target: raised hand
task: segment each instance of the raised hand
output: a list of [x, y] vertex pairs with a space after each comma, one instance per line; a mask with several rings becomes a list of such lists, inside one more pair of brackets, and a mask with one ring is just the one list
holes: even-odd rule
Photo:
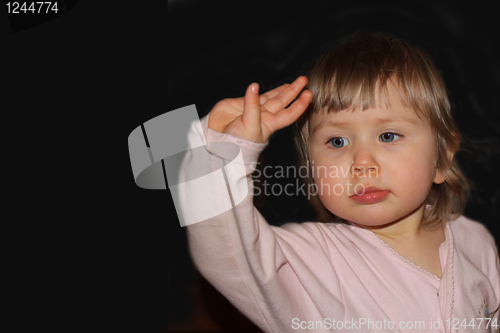
[[285, 84], [267, 92], [259, 97], [259, 85], [255, 83], [250, 84], [246, 92], [244, 97], [236, 98], [224, 99], [218, 102], [210, 112], [208, 127], [219, 132], [227, 133], [240, 138], [261, 143], [266, 142], [272, 133], [293, 123], [305, 111], [311, 100], [313, 93], [309, 90], [304, 90], [298, 99], [294, 101], [292, 105], [285, 109], [298, 95], [306, 85], [308, 81], [306, 77], [302, 76], [296, 79], [292, 84]]

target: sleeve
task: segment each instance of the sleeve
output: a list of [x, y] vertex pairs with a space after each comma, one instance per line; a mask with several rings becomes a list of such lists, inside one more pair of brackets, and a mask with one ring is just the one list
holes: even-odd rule
[[[210, 162], [212, 171], [223, 169], [226, 184], [205, 185], [208, 189], [213, 186], [222, 187], [222, 192], [210, 198], [210, 207], [224, 207], [225, 196], [228, 192], [231, 206], [225, 211], [202, 221], [188, 225], [187, 230], [190, 253], [195, 265], [201, 274], [222, 294], [252, 321], [266, 332], [289, 331], [292, 316], [298, 313], [297, 302], [293, 300], [295, 296], [286, 289], [285, 284], [290, 288], [297, 288], [299, 281], [289, 281], [294, 275], [287, 275], [286, 284], [278, 274], [279, 268], [287, 261], [279, 245], [275, 232], [253, 205], [253, 191], [251, 175], [255, 169], [257, 158], [268, 143], [255, 143], [208, 129], [208, 116], [201, 120], [201, 128], [191, 130], [205, 136], [206, 148], [210, 155]], [[226, 167], [231, 163], [236, 163], [236, 168], [244, 166], [244, 172], [233, 172]], [[242, 159], [235, 158], [240, 152]], [[236, 150], [230, 149], [231, 143]], [[184, 163], [190, 163], [187, 157]], [[190, 205], [199, 205], [196, 201]]]
[[475, 261], [480, 263], [483, 273], [488, 277], [494, 292], [488, 295], [488, 306], [484, 311], [484, 318], [491, 318], [489, 325], [492, 332], [500, 332], [500, 263], [498, 249], [494, 238], [485, 225], [476, 221], [473, 221], [473, 226], [475, 226], [475, 230], [470, 230], [467, 234], [468, 237], [476, 233], [478, 237], [476, 243], [478, 247], [471, 248], [471, 252], [475, 251], [478, 255], [478, 257]]
[[490, 253], [492, 253], [492, 258], [487, 266], [489, 270], [485, 273], [489, 276], [495, 291], [496, 298], [496, 302], [491, 309], [487, 309], [489, 313], [485, 313], [485, 317], [490, 317], [491, 319], [490, 324], [491, 328], [491, 332], [500, 332], [500, 262], [498, 248], [494, 238], [488, 230], [483, 226], [486, 236], [486, 246], [489, 247]]

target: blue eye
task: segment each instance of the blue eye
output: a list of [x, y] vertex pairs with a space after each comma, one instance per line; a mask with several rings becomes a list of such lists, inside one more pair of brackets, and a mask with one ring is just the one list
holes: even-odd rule
[[386, 132], [379, 136], [380, 141], [385, 142], [392, 142], [400, 138], [401, 136], [401, 135], [394, 133], [390, 132]]
[[330, 138], [329, 143], [335, 148], [341, 148], [350, 144], [350, 142], [345, 138], [339, 137], [335, 137], [331, 139]]

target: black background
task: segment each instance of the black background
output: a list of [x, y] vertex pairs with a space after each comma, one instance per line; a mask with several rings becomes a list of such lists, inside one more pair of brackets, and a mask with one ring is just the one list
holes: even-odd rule
[[[6, 183], [14, 182], [9, 201], [17, 209], [16, 222], [22, 226], [16, 238], [16, 249], [22, 260], [16, 263], [31, 272], [29, 288], [41, 304], [50, 294], [65, 305], [92, 300], [92, 318], [114, 319], [110, 327], [132, 321], [140, 314], [158, 318], [164, 316], [167, 304], [169, 320], [189, 323], [195, 311], [187, 290], [200, 283], [209, 289], [193, 269], [186, 249], [185, 230], [179, 226], [169, 191], [144, 190], [135, 185], [129, 159], [127, 141], [130, 132], [151, 118], [193, 103], [202, 118], [219, 99], [242, 96], [249, 83], [258, 81], [262, 92], [302, 75], [314, 59], [327, 45], [352, 32], [363, 29], [391, 32], [418, 44], [430, 54], [441, 71], [449, 90], [455, 118], [461, 130], [481, 147], [470, 154], [458, 154], [459, 162], [476, 187], [464, 215], [482, 222], [498, 237], [496, 226], [500, 218], [500, 174], [498, 170], [500, 67], [496, 7], [479, 2], [461, 4], [442, 1], [422, 1], [393, 5], [389, 2], [355, 1], [223, 1], [177, 0], [153, 4], [136, 1], [121, 1], [119, 5], [81, 1], [65, 14], [43, 24], [13, 32], [4, 8], [0, 12], [2, 47], [3, 112], [5, 121]], [[315, 219], [304, 198], [265, 197], [260, 209], [271, 224]], [[293, 164], [292, 131], [288, 128], [275, 134], [262, 157], [269, 166]], [[238, 330], [240, 326], [215, 310], [223, 302], [213, 291], [203, 296], [219, 326]], [[109, 314], [117, 307], [124, 310], [113, 316]]]

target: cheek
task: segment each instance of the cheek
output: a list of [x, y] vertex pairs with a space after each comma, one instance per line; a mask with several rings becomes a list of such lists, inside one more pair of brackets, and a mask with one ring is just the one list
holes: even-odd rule
[[390, 165], [389, 173], [391, 176], [392, 185], [395, 186], [399, 193], [406, 193], [409, 195], [416, 195], [420, 197], [426, 197], [433, 183], [434, 175], [434, 154], [431, 154], [427, 151], [419, 151], [398, 160], [398, 163], [394, 163]]
[[330, 160], [324, 160], [318, 159], [314, 161], [313, 180], [317, 190], [317, 194], [324, 205], [330, 210], [334, 209], [334, 207], [340, 204], [339, 197], [353, 192], [353, 186], [352, 181], [349, 181], [350, 177], [350, 167], [346, 165], [333, 165]]
[[343, 183], [345, 182], [345, 178], [350, 176], [349, 171], [349, 166], [340, 164], [338, 160], [326, 157], [319, 156], [318, 158], [311, 158], [312, 174], [314, 181], [317, 186], [324, 184], [331, 184], [331, 185]]

